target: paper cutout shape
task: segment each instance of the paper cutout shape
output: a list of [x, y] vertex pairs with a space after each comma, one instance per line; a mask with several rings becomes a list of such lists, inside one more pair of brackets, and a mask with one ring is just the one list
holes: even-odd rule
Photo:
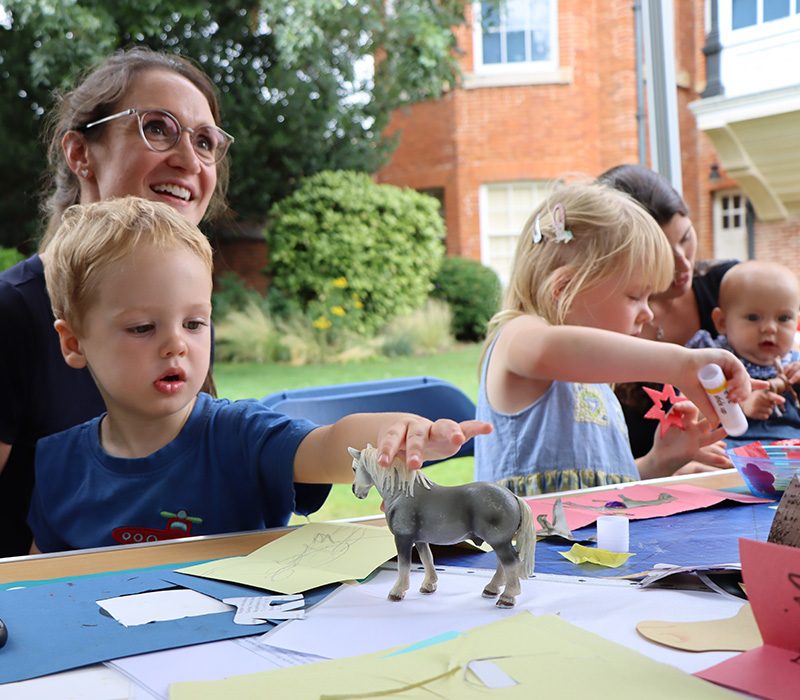
[[718, 684], [771, 700], [796, 700], [800, 686], [800, 549], [771, 543], [740, 539], [740, 548], [744, 580], [752, 609], [763, 639], [763, 645], [695, 674]]
[[785, 491], [778, 505], [777, 511], [770, 530], [768, 541], [778, 544], [794, 547], [800, 547], [800, 478], [795, 475]]
[[396, 554], [394, 539], [388, 528], [353, 524], [310, 523], [294, 530], [244, 557], [228, 558], [180, 569], [177, 572], [214, 579], [229, 581], [286, 594], [300, 593], [326, 584], [363, 578]]
[[[600, 515], [619, 514], [623, 512], [631, 520], [668, 516], [674, 514], [708, 507], [726, 500], [747, 504], [758, 503], [773, 503], [773, 499], [759, 498], [754, 496], [698, 487], [686, 484], [665, 486], [638, 484], [605, 490], [601, 493], [592, 492], [571, 494], [563, 503], [567, 527], [573, 531], [595, 522]], [[543, 526], [538, 517], [543, 514], [547, 517], [553, 511], [557, 497], [525, 499], [532, 511], [539, 531]], [[623, 504], [625, 508], [617, 507], [617, 503]]]
[[735, 617], [718, 620], [691, 622], [643, 621], [637, 624], [636, 629], [643, 637], [662, 645], [687, 651], [701, 652], [714, 651], [746, 651], [762, 645], [762, 638], [749, 604], [744, 604]]
[[[358, 697], [401, 697], [405, 699], [456, 698], [460, 700], [484, 699], [495, 694], [504, 698], [580, 698], [588, 695], [619, 700], [641, 700], [644, 693], [649, 700], [672, 700], [682, 698], [721, 700], [731, 698], [729, 693], [666, 664], [660, 663], [570, 624], [553, 615], [534, 616], [524, 612], [500, 621], [472, 629], [449, 641], [428, 645], [408, 653], [388, 655], [384, 652], [229, 678], [221, 681], [175, 683], [170, 686], [170, 700], [217, 700], [224, 697], [290, 697], [294, 700], [317, 699], [322, 696], [331, 700]], [[518, 685], [491, 691], [466, 668], [475, 661], [488, 659]]]
[[[680, 402], [688, 400], [685, 397], [677, 395], [673, 386], [669, 384], [664, 384], [661, 391], [645, 386], [642, 387], [653, 402], [653, 406], [644, 414], [645, 418], [655, 419], [659, 421], [660, 437], [664, 437], [670, 426], [674, 426], [681, 430], [685, 430], [682, 416], [670, 409], [675, 405]], [[665, 413], [663, 405], [665, 401], [669, 401], [670, 405], [669, 409]]]
[[563, 557], [576, 564], [591, 563], [610, 568], [616, 568], [624, 564], [634, 553], [619, 553], [597, 548], [590, 548], [576, 543], [572, 545], [571, 550], [559, 552]]
[[304, 600], [301, 594], [294, 595], [274, 596], [256, 596], [229, 598], [225, 598], [222, 602], [236, 607], [236, 612], [233, 620], [235, 624], [246, 625], [261, 624], [268, 621], [295, 619], [303, 619], [305, 615], [303, 608]]

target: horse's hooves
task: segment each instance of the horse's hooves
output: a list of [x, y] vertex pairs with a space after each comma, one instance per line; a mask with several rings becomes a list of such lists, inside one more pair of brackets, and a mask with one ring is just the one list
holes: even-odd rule
[[425, 587], [423, 586], [419, 588], [420, 593], [426, 594], [430, 594], [434, 593], [437, 589], [437, 585], [431, 585], [433, 586]]
[[388, 599], [395, 602], [400, 601], [404, 598], [405, 594], [405, 592], [399, 593], [400, 594], [390, 592], [388, 595]]
[[496, 606], [500, 608], [511, 608], [515, 606], [515, 598], [507, 598], [502, 596], [496, 601]]
[[482, 592], [482, 596], [488, 598], [493, 598], [497, 596], [499, 592], [500, 591], [495, 591], [486, 587]]

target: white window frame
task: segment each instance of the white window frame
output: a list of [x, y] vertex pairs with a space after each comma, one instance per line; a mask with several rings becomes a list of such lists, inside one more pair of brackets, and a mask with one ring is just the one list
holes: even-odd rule
[[[713, 227], [712, 231], [714, 254], [714, 259], [728, 259], [732, 258], [745, 259], [749, 258], [749, 246], [747, 224], [747, 207], [748, 199], [741, 190], [731, 189], [715, 191], [713, 195]], [[742, 234], [743, 248], [738, 252], [726, 251], [720, 247], [722, 237], [726, 235], [733, 235], [734, 232]], [[729, 225], [725, 226], [723, 219], [726, 213], [730, 216], [738, 213], [740, 217], [740, 226]], [[723, 209], [724, 198], [732, 198], [736, 196], [740, 197], [740, 205], [736, 208]]]
[[[494, 270], [498, 275], [504, 288], [508, 284], [510, 269], [506, 272], [493, 267], [490, 252], [491, 239], [495, 236], [513, 236], [515, 248], [518, 237], [521, 233], [525, 222], [533, 211], [546, 197], [552, 189], [553, 182], [549, 180], [542, 180], [533, 179], [527, 180], [504, 181], [480, 184], [479, 194], [480, 255], [482, 263]], [[531, 190], [531, 200], [529, 209], [516, 223], [510, 224], [508, 229], [501, 232], [490, 231], [489, 220], [489, 190], [504, 188], [510, 198], [512, 189], [529, 186]]]
[[800, 24], [800, 12], [796, 0], [790, 0], [790, 14], [785, 17], [767, 21], [763, 20], [763, 8], [764, 0], [757, 0], [757, 18], [755, 24], [735, 29], [733, 27], [733, 0], [719, 0], [719, 27], [722, 44], [728, 46], [778, 36], [786, 32], [796, 31]]
[[482, 10], [480, 1], [473, 3], [473, 70], [476, 75], [499, 75], [545, 73], [553, 74], [558, 72], [559, 64], [558, 25], [558, 0], [547, 0], [549, 4], [549, 35], [550, 55], [549, 59], [509, 63], [505, 62], [489, 64], [483, 64], [483, 34], [481, 24]]

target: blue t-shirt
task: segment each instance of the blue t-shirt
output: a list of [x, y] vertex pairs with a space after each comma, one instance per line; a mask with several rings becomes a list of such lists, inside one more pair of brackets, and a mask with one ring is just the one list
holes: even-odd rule
[[609, 384], [586, 384], [554, 381], [541, 397], [521, 411], [511, 414], [498, 411], [491, 406], [486, 393], [486, 373], [496, 337], [486, 354], [482, 369], [476, 418], [494, 425], [493, 433], [475, 437], [475, 479], [499, 483], [521, 496], [621, 483], [640, 479], [629, 445], [627, 430], [620, 405]]
[[330, 485], [293, 484], [293, 466], [296, 449], [307, 434], [316, 427], [313, 423], [276, 413], [254, 400], [240, 401], [216, 400], [201, 392], [187, 422], [173, 442], [145, 458], [118, 458], [106, 454], [99, 442], [100, 417], [39, 441], [36, 451], [36, 483], [28, 520], [40, 551], [47, 552], [284, 526], [293, 512], [307, 514], [318, 509], [327, 497]]

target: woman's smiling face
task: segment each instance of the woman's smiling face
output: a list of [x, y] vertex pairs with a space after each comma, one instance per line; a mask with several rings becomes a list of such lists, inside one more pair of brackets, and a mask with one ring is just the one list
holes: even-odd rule
[[[191, 145], [189, 135], [184, 133], [175, 147], [163, 152], [150, 151], [141, 137], [136, 116], [127, 116], [105, 123], [100, 138], [88, 142], [88, 178], [82, 178], [81, 200], [83, 204], [110, 198], [132, 195], [169, 204], [193, 223], [198, 224], [205, 214], [217, 183], [217, 165], [208, 165], [199, 160]], [[179, 74], [167, 70], [153, 69], [141, 72], [133, 79], [129, 88], [116, 103], [115, 112], [134, 107], [139, 110], [156, 109], [166, 110], [176, 117], [182, 126], [194, 128], [215, 123], [207, 100], [194, 84]]]

